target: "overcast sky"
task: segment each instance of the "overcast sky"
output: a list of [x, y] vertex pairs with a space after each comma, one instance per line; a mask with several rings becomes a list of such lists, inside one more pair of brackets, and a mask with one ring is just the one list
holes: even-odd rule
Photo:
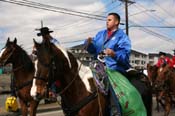
[[[75, 45], [81, 44], [87, 37], [91, 36], [95, 36], [96, 33], [102, 29], [104, 29], [106, 24], [104, 20], [100, 20], [80, 17], [78, 16], [68, 15], [70, 14], [69, 10], [72, 10], [80, 12], [87, 13], [95, 15], [106, 16], [110, 12], [116, 12], [121, 15], [122, 23], [125, 23], [125, 8], [124, 4], [118, 0], [5, 0], [6, 2], [0, 1], [0, 39], [0, 49], [4, 46], [8, 36], [13, 40], [15, 36], [18, 40], [18, 44], [22, 45], [25, 50], [31, 53], [31, 49], [33, 45], [33, 38], [41, 42], [41, 37], [36, 37], [37, 31], [34, 30], [41, 27], [41, 19], [43, 22], [44, 26], [48, 26], [53, 31], [52, 35], [59, 40], [61, 44], [65, 47], [69, 47]], [[172, 50], [175, 49], [175, 28], [155, 28], [141, 27], [144, 26], [151, 26], [170, 27], [175, 26], [175, 0], [129, 0], [136, 2], [129, 5], [128, 9], [129, 15], [129, 36], [132, 42], [132, 49], [137, 50], [144, 53], [155, 53], [161, 51], [168, 52], [172, 54]], [[32, 1], [43, 4], [47, 5], [51, 5], [53, 7], [44, 6], [44, 9], [51, 9], [51, 11], [40, 9], [9, 3], [8, 2], [18, 2], [19, 3]], [[60, 10], [65, 13], [59, 13], [56, 8], [64, 8], [68, 10]], [[120, 25], [120, 28], [125, 29], [125, 26]], [[36, 3], [33, 5], [31, 6], [36, 6]], [[55, 13], [53, 10], [57, 10]]]

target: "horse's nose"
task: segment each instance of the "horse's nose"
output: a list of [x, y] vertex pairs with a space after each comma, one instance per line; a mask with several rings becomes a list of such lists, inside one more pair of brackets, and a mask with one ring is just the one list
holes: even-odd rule
[[37, 93], [36, 92], [35, 100], [40, 101], [42, 97], [41, 94]]
[[154, 87], [156, 90], [158, 86], [157, 85], [156, 83], [153, 87]]

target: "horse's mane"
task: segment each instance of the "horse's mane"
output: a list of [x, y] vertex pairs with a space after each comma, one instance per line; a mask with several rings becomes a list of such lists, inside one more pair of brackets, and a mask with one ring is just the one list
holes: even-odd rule
[[[52, 47], [52, 48], [56, 54], [57, 55], [60, 57], [61, 55], [59, 54], [64, 54], [62, 56], [65, 58], [67, 59], [69, 67], [70, 68], [71, 68], [71, 64], [69, 60], [70, 59], [72, 61], [76, 62], [76, 58], [73, 56], [74, 55], [60, 46], [56, 46], [55, 44], [51, 43]], [[67, 54], [67, 56], [69, 58], [66, 58], [66, 56], [63, 52], [66, 52]]]
[[23, 65], [24, 69], [28, 70], [29, 71], [33, 71], [34, 69], [34, 65], [30, 57], [27, 53], [22, 47], [22, 45], [20, 45], [20, 46], [16, 44], [17, 51], [18, 51], [21, 59], [20, 59]]

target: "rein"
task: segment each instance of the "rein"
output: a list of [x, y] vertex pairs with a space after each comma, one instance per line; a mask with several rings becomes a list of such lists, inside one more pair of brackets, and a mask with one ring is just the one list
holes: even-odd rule
[[4, 61], [4, 65], [7, 61], [11, 56], [14, 52], [15, 50], [15, 49], [14, 47], [11, 53], [10, 53]]
[[78, 78], [78, 72], [80, 71], [82, 64], [82, 62], [79, 67], [77, 72], [71, 82], [60, 92], [58, 94], [62, 95], [72, 84], [76, 79], [77, 76]]
[[13, 68], [13, 72], [15, 72], [22, 68], [24, 65], [20, 65], [22, 66], [19, 66], [14, 69]]

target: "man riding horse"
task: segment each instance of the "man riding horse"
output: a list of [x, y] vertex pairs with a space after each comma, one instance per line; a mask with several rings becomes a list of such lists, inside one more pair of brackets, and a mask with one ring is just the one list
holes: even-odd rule
[[[87, 45], [87, 51], [92, 54], [96, 57], [102, 52], [106, 55], [105, 60], [105, 64], [107, 68], [107, 73], [112, 87], [111, 91], [115, 91], [116, 96], [115, 94], [113, 97], [114, 99], [119, 99], [121, 106], [123, 111], [123, 115], [128, 114], [126, 113], [130, 112], [130, 115], [141, 116], [146, 116], [146, 111], [140, 96], [135, 88], [132, 89], [134, 90], [130, 90], [137, 96], [137, 103], [139, 103], [140, 107], [140, 111], [137, 111], [137, 107], [134, 111], [135, 113], [125, 110], [126, 103], [127, 101], [125, 103], [121, 103], [122, 102], [121, 99], [123, 99], [127, 93], [123, 92], [124, 90], [128, 88], [124, 88], [122, 84], [128, 83], [127, 84], [127, 86], [131, 88], [133, 87], [128, 81], [125, 77], [126, 73], [126, 69], [127, 71], [130, 67], [129, 61], [129, 57], [131, 49], [131, 43], [129, 37], [120, 29], [118, 27], [120, 23], [120, 16], [116, 13], [109, 13], [107, 17], [107, 21], [106, 23], [107, 29], [101, 31], [93, 38], [89, 37], [85, 42], [85, 45]], [[118, 90], [118, 85], [121, 84], [121, 90]], [[123, 81], [117, 82], [117, 81], [121, 79]], [[127, 99], [136, 99], [131, 97]], [[116, 97], [117, 94], [117, 98]]]
[[[46, 27], [43, 27], [38, 30], [41, 32], [37, 33], [37, 36], [42, 36], [42, 41], [48, 40], [52, 43], [56, 45], [59, 44], [59, 41], [55, 38], [50, 35], [50, 33], [54, 32], [48, 29], [50, 28]], [[49, 92], [49, 96], [55, 99], [56, 99], [57, 94], [56, 96], [56, 94], [60, 86], [60, 83], [58, 79], [56, 82], [52, 83], [51, 88]], [[34, 45], [33, 48], [32, 53], [35, 58], [36, 56], [36, 49]]]
[[159, 52], [159, 58], [157, 64], [155, 65], [159, 68], [166, 65], [166, 64], [170, 64], [171, 62], [169, 58], [170, 57], [167, 57], [165, 52]]

